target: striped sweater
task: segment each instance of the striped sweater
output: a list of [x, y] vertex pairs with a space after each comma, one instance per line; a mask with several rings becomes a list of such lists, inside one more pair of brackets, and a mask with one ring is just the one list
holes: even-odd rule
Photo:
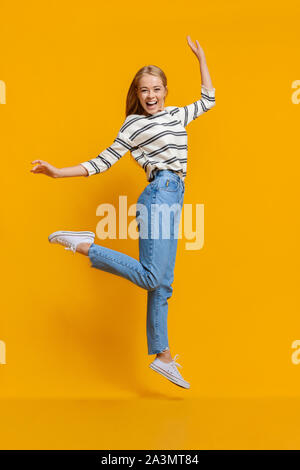
[[88, 172], [87, 176], [103, 172], [107, 170], [118, 161], [128, 151], [143, 169], [149, 182], [153, 180], [153, 171], [156, 169], [163, 169], [179, 171], [183, 180], [185, 179], [187, 168], [187, 133], [185, 129], [190, 122], [206, 112], [215, 105], [215, 87], [211, 91], [202, 85], [201, 88], [201, 99], [183, 107], [169, 106], [165, 107], [164, 110], [148, 116], [133, 114], [127, 116], [117, 136], [112, 145], [101, 152], [97, 157], [79, 164], [86, 168]]

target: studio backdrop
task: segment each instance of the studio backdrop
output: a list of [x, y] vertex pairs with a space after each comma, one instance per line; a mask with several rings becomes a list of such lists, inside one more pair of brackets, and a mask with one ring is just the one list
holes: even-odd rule
[[[117, 276], [91, 268], [89, 259], [48, 243], [48, 235], [57, 230], [87, 230], [96, 232], [96, 243], [138, 258], [138, 240], [134, 236], [134, 204], [147, 183], [145, 174], [128, 152], [109, 171], [86, 178], [54, 179], [31, 173], [32, 161], [40, 158], [60, 168], [74, 165], [95, 157], [112, 143], [125, 117], [126, 94], [134, 75], [141, 66], [152, 64], [161, 67], [167, 75], [169, 92], [165, 106], [184, 106], [200, 98], [201, 87], [199, 66], [186, 43], [187, 34], [198, 40], [204, 49], [216, 94], [216, 107], [189, 124], [186, 186], [173, 287], [168, 316], [170, 349], [173, 355], [178, 353], [184, 366], [184, 374], [192, 383], [190, 397], [232, 397], [299, 396], [300, 376], [299, 213], [299, 129], [300, 107], [299, 36], [299, 6], [296, 1], [287, 4], [256, 1], [238, 6], [236, 2], [184, 3], [175, 0], [155, 6], [132, 1], [127, 7], [117, 2], [1, 2], [0, 131], [1, 173], [1, 241], [0, 398], [81, 398], [130, 397], [149, 389], [165, 389], [171, 394], [179, 391], [155, 376], [148, 367], [146, 335], [146, 291]], [[110, 209], [113, 219], [105, 225]]]

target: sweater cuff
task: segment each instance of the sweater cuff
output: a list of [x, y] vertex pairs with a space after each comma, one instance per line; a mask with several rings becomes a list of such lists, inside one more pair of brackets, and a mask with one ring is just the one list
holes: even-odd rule
[[87, 161], [79, 164], [83, 166], [83, 167], [87, 169], [88, 173], [89, 174], [83, 176], [87, 177], [90, 176], [96, 173], [96, 172], [93, 166]]
[[201, 85], [201, 92], [203, 92], [209, 96], [210, 97], [214, 97], [215, 95], [215, 88], [211, 89], [209, 89], [203, 85]]

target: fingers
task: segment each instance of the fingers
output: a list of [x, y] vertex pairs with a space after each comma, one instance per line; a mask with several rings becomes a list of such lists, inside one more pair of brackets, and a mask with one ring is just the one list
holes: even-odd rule
[[42, 165], [38, 165], [34, 167], [30, 170], [30, 171], [34, 173], [40, 173], [44, 171], [45, 169]]
[[196, 40], [198, 50], [201, 51], [202, 51], [202, 49], [198, 41]]
[[191, 39], [190, 36], [187, 36], [187, 40], [189, 44], [189, 45], [194, 53], [197, 53], [200, 48], [200, 46], [197, 40], [196, 40], [195, 44]]
[[34, 167], [30, 170], [30, 172], [37, 173], [45, 173], [47, 166], [46, 162], [42, 160], [35, 160], [31, 162], [33, 164], [40, 163]]

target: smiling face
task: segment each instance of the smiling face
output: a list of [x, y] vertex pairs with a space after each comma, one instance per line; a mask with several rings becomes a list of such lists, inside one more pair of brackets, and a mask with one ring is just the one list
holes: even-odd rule
[[143, 114], [149, 115], [157, 113], [164, 110], [164, 103], [167, 92], [166, 88], [163, 84], [160, 78], [156, 76], [148, 74], [144, 74], [140, 79], [136, 92], [139, 99], [141, 105], [146, 112]]

